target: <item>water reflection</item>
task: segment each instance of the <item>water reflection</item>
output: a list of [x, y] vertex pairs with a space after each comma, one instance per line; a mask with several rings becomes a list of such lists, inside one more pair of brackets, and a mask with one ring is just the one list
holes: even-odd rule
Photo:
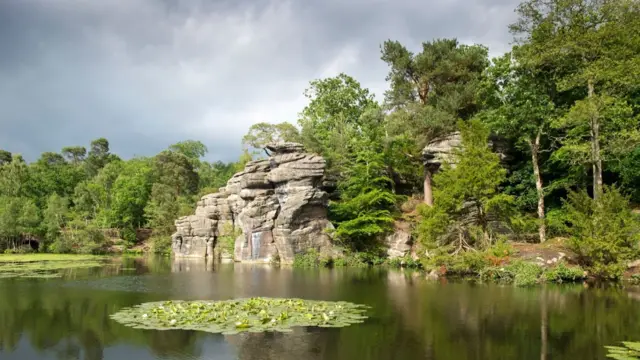
[[[519, 289], [513, 287], [425, 280], [419, 273], [370, 269], [298, 270], [260, 265], [219, 264], [206, 261], [128, 258], [115, 261], [103, 268], [68, 273], [63, 280], [0, 279], [0, 360], [58, 359], [244, 359], [504, 359], [605, 359], [603, 346], [623, 340], [640, 338], [638, 290], [609, 289], [586, 289], [581, 286], [572, 286]], [[127, 328], [109, 319], [109, 315], [121, 308], [143, 302], [167, 299], [229, 299], [250, 296], [299, 297], [311, 299], [344, 300], [372, 305], [371, 317], [363, 324], [340, 329], [298, 328], [290, 334], [269, 333], [226, 336], [189, 331], [146, 331]]]

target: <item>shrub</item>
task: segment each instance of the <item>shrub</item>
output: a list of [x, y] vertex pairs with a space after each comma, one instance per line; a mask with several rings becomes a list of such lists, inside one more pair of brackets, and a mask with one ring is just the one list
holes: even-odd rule
[[324, 255], [319, 254], [316, 249], [308, 249], [306, 253], [303, 254], [299, 254], [294, 257], [293, 267], [300, 268], [325, 267], [331, 266], [333, 264], [333, 260], [329, 257]]
[[544, 277], [546, 281], [561, 283], [564, 282], [574, 282], [585, 278], [585, 270], [578, 266], [567, 266], [564, 262], [560, 262], [559, 264], [552, 268], [544, 272]]
[[484, 280], [492, 280], [494, 281], [512, 283], [516, 286], [530, 286], [536, 284], [539, 280], [543, 270], [537, 265], [532, 263], [521, 261], [514, 261], [502, 267], [491, 266], [485, 269], [481, 273], [481, 278]]
[[150, 239], [151, 245], [151, 252], [157, 254], [170, 254], [172, 250], [172, 240], [170, 236], [166, 235], [161, 235], [159, 236], [154, 236]]
[[569, 193], [568, 199], [565, 203], [565, 209], [571, 237], [570, 242], [571, 249], [578, 255], [578, 260], [589, 272], [597, 277], [619, 278], [624, 270], [624, 261], [634, 257], [637, 253], [637, 246], [640, 235], [638, 224], [629, 207], [629, 200], [614, 187], [606, 187], [604, 192], [599, 196], [597, 200], [591, 199], [585, 191]]
[[406, 256], [402, 257], [399, 257], [387, 260], [387, 265], [394, 268], [420, 268], [421, 264], [418, 260], [414, 260], [411, 256]]
[[514, 236], [516, 240], [520, 241], [524, 241], [531, 237], [532, 233], [537, 236], [538, 227], [539, 223], [539, 219], [530, 216], [530, 215], [517, 214], [510, 217], [509, 220], [509, 225], [510, 229], [514, 232]]
[[567, 215], [564, 209], [553, 209], [546, 213], [545, 217], [547, 224], [547, 231], [549, 236], [563, 236], [569, 234], [569, 228], [567, 224]]

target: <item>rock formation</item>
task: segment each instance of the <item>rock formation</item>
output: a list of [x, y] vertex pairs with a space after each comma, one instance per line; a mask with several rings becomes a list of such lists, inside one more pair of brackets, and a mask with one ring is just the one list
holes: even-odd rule
[[[327, 218], [328, 195], [322, 186], [328, 184], [325, 178], [325, 161], [321, 156], [305, 153], [303, 146], [295, 143], [282, 143], [266, 146], [270, 153], [269, 158], [249, 162], [243, 171], [235, 174], [217, 193], [206, 195], [198, 202], [195, 214], [178, 219], [175, 223], [177, 230], [172, 237], [172, 252], [178, 257], [233, 257], [236, 262], [270, 262], [277, 259], [284, 263], [291, 263], [295, 255], [313, 248], [324, 253], [331, 250], [331, 240], [326, 230], [333, 228]], [[233, 256], [229, 247], [233, 243]]]
[[430, 169], [434, 174], [440, 168], [443, 163], [447, 162], [454, 166], [456, 165], [452, 162], [454, 149], [459, 148], [462, 142], [461, 134], [457, 131], [447, 135], [436, 139], [430, 142], [422, 151], [423, 164]]

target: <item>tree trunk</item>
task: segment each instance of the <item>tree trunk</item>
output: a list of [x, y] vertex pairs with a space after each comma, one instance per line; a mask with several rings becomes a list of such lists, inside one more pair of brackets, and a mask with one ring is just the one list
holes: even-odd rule
[[424, 169], [424, 203], [428, 205], [429, 206], [433, 206], [432, 180], [432, 176], [431, 171], [425, 164]]
[[602, 175], [602, 162], [600, 154], [599, 133], [599, 116], [598, 111], [593, 102], [595, 101], [594, 96], [594, 89], [593, 80], [588, 80], [588, 97], [591, 102], [592, 108], [592, 112], [590, 116], [591, 144], [591, 154], [593, 177], [593, 198], [597, 200], [602, 191], [603, 186]]
[[542, 129], [540, 128], [537, 133], [534, 141], [530, 143], [532, 158], [532, 162], [535, 179], [538, 200], [537, 211], [539, 223], [539, 228], [538, 226], [540, 243], [544, 243], [546, 239], [545, 209], [544, 196], [543, 183], [539, 165], [539, 152]]

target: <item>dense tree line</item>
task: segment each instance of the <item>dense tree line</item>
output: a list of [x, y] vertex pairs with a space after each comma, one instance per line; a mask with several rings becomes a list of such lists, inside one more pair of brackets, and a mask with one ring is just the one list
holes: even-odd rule
[[38, 239], [42, 250], [58, 252], [103, 252], [108, 244], [105, 229], [117, 229], [116, 236], [123, 238], [128, 246], [136, 242], [136, 228], [153, 227], [155, 237], [164, 239], [162, 246], [167, 246], [167, 237], [173, 230], [173, 222], [179, 216], [191, 213], [199, 195], [216, 191], [237, 171], [243, 167], [242, 163], [207, 162], [202, 160], [207, 151], [206, 146], [197, 141], [186, 141], [175, 144], [153, 157], [138, 157], [124, 161], [110, 151], [108, 140], [102, 138], [92, 141], [88, 151], [83, 146], [65, 147], [59, 153], [45, 152], [36, 161], [27, 164], [21, 156], [4, 150], [0, 155], [0, 249], [18, 250], [30, 239]]

